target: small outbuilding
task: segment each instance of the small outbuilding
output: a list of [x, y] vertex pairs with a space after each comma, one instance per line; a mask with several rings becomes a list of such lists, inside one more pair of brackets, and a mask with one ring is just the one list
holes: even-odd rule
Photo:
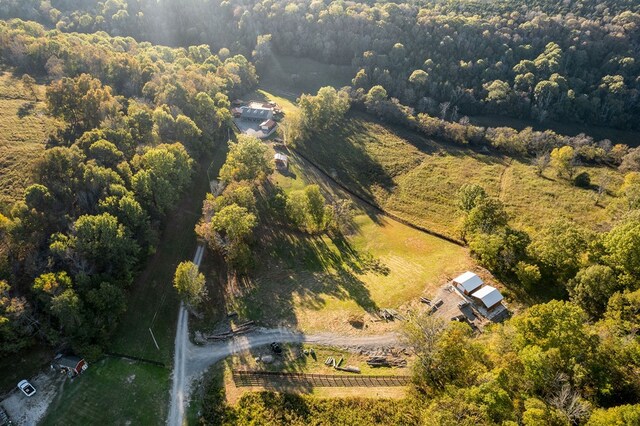
[[453, 280], [453, 285], [461, 292], [466, 295], [470, 295], [484, 284], [481, 278], [473, 272], [467, 271]]
[[74, 377], [80, 374], [85, 371], [89, 367], [85, 360], [79, 357], [71, 355], [66, 355], [58, 354], [54, 359], [51, 365], [52, 369], [58, 370], [66, 373], [70, 377]]
[[495, 288], [491, 286], [487, 285], [472, 293], [472, 297], [480, 301], [489, 312], [494, 309], [500, 305], [503, 299], [503, 297], [499, 291]]
[[260, 129], [264, 132], [269, 132], [275, 128], [277, 123], [273, 120], [271, 119], [267, 119], [269, 120], [266, 120], [260, 124]]
[[285, 154], [279, 153], [275, 153], [274, 158], [275, 164], [277, 169], [282, 170], [287, 170], [288, 168], [288, 158]]

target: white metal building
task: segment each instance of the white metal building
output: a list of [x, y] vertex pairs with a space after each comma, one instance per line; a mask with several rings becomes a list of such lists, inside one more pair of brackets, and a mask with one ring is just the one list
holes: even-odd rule
[[483, 282], [481, 278], [473, 272], [467, 271], [453, 280], [453, 284], [465, 295], [469, 295], [475, 291], [483, 285]]
[[472, 297], [482, 302], [483, 306], [489, 311], [498, 306], [499, 306], [503, 299], [503, 297], [499, 291], [495, 288], [491, 286], [486, 285], [473, 293]]

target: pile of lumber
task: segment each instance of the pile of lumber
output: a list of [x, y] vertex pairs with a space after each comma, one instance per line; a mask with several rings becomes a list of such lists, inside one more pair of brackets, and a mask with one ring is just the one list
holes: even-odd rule
[[367, 364], [371, 367], [397, 367], [402, 368], [407, 366], [407, 362], [405, 359], [398, 357], [393, 357], [389, 358], [384, 356], [372, 356], [367, 359]]
[[333, 357], [328, 357], [325, 361], [325, 365], [330, 366], [332, 366], [335, 370], [354, 373], [359, 373], [361, 372], [360, 368], [354, 366], [350, 366], [348, 365], [344, 367], [341, 367], [342, 362], [343, 364], [344, 359], [342, 356], [338, 361]]
[[214, 334], [204, 334], [203, 337], [208, 340], [217, 341], [224, 340], [235, 337], [235, 336], [246, 333], [254, 329], [254, 321], [247, 321], [247, 322], [232, 326], [230, 330], [226, 332]]
[[399, 314], [396, 310], [390, 309], [381, 309], [379, 312], [379, 316], [386, 321], [401, 320], [405, 320], [405, 318]]
[[332, 368], [340, 367], [340, 366], [344, 360], [342, 356], [337, 362], [336, 359], [333, 357], [328, 357], [325, 361], [325, 365], [330, 366], [334, 367]]

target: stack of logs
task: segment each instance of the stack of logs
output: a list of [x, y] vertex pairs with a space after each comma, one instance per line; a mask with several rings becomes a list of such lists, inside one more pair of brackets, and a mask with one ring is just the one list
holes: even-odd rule
[[213, 334], [204, 334], [203, 337], [208, 340], [216, 341], [225, 340], [236, 336], [242, 334], [246, 333], [254, 329], [254, 321], [247, 321], [247, 322], [239, 324], [228, 331], [223, 333]]
[[367, 364], [371, 367], [394, 367], [403, 368], [407, 366], [407, 362], [405, 359], [398, 357], [393, 357], [389, 358], [385, 356], [372, 356], [367, 359]]

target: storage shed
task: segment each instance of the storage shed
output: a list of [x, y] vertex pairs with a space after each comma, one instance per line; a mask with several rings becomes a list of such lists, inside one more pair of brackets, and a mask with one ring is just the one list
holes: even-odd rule
[[491, 286], [486, 285], [473, 293], [472, 297], [480, 301], [489, 312], [501, 304], [503, 297], [499, 291], [495, 288]]
[[79, 357], [71, 355], [64, 355], [58, 354], [54, 359], [51, 365], [52, 369], [60, 370], [61, 371], [66, 372], [69, 377], [74, 377], [80, 374], [85, 371], [89, 367], [85, 360]]
[[285, 155], [281, 153], [277, 153], [274, 155], [274, 159], [276, 167], [280, 170], [287, 170], [288, 168], [288, 157]]
[[453, 280], [454, 286], [465, 295], [469, 295], [475, 291], [483, 285], [483, 282], [481, 278], [473, 272], [467, 271]]
[[266, 120], [260, 124], [260, 129], [264, 132], [269, 132], [274, 128], [275, 128], [277, 124], [274, 120], [270, 119], [268, 120]]

